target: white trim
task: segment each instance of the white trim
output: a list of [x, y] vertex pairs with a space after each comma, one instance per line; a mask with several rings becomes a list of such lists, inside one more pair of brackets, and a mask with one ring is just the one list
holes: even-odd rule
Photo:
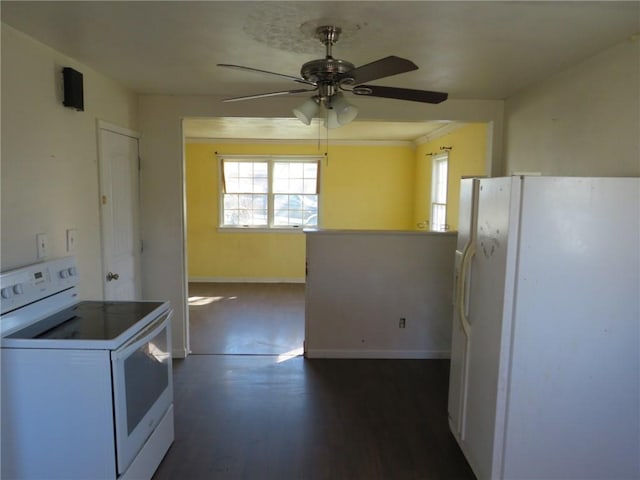
[[109, 131], [118, 134], [138, 139], [142, 138], [139, 132], [107, 122], [99, 119], [97, 119], [97, 128], [100, 129]]
[[214, 153], [218, 159], [227, 160], [244, 160], [253, 162], [264, 161], [279, 161], [309, 163], [315, 161], [321, 161], [324, 157], [324, 155], [291, 154], [230, 154], [218, 153]]
[[446, 359], [450, 358], [451, 354], [450, 350], [443, 351], [435, 350], [388, 350], [384, 349], [378, 350], [354, 350], [332, 349], [310, 349], [305, 352], [305, 358], [341, 358], [364, 359]]
[[268, 233], [287, 234], [304, 233], [306, 226], [294, 227], [275, 227], [271, 228], [267, 227], [239, 226], [219, 226], [217, 230], [220, 233]]
[[469, 123], [456, 122], [452, 122], [444, 125], [414, 140], [413, 145], [418, 146], [433, 140], [440, 138], [457, 130], [465, 126], [469, 125]]
[[190, 276], [187, 280], [191, 283], [284, 283], [305, 284], [305, 277], [266, 277], [268, 278], [260, 277], [214, 277], [206, 276], [202, 277], [196, 276]]
[[[280, 145], [284, 144], [307, 145], [318, 145], [318, 139], [240, 139], [218, 138], [196, 137], [185, 137], [185, 143], [190, 144], [198, 143], [209, 144], [275, 144]], [[330, 139], [330, 146], [398, 146], [415, 148], [416, 142], [409, 140], [350, 140]], [[326, 150], [326, 145], [323, 138], [320, 145], [320, 150]]]

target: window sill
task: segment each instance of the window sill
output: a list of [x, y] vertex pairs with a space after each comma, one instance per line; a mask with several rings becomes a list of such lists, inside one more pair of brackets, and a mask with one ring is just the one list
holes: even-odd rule
[[310, 228], [306, 226], [294, 227], [275, 227], [271, 228], [267, 227], [249, 227], [251, 226], [243, 227], [221, 227], [216, 230], [220, 233], [261, 233], [296, 234], [296, 233], [300, 234], [304, 233], [304, 229]]

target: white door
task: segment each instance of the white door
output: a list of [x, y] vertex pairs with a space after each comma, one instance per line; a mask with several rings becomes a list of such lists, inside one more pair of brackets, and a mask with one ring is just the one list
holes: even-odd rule
[[100, 121], [98, 125], [99, 139], [99, 160], [103, 271], [104, 300], [133, 300], [140, 299], [141, 295], [139, 258], [140, 254], [139, 223], [139, 199], [138, 134]]
[[478, 179], [462, 179], [460, 189], [460, 193], [457, 247], [455, 254], [452, 337], [448, 410], [451, 428], [453, 432], [460, 440], [464, 440], [465, 434], [464, 426], [466, 402], [466, 391], [468, 367], [467, 363], [468, 359], [467, 354], [470, 329], [467, 319], [468, 311], [468, 290], [470, 283], [470, 273], [469, 266], [474, 254], [475, 233], [477, 218], [477, 207], [479, 184]]

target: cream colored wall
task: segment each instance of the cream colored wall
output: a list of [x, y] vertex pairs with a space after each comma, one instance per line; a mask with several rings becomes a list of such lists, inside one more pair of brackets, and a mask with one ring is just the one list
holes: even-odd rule
[[[36, 234], [47, 233], [50, 258], [66, 255], [66, 230], [72, 228], [78, 230], [77, 257], [80, 279], [79, 291], [82, 298], [102, 299], [101, 249], [98, 192], [97, 136], [96, 124], [98, 119], [131, 129], [137, 128], [137, 101], [134, 93], [83, 65], [59, 53], [2, 23], [1, 28], [1, 137], [1, 270], [10, 269], [37, 261]], [[62, 69], [66, 65], [83, 73], [85, 111], [79, 112], [62, 105]]]
[[[316, 145], [298, 144], [187, 143], [185, 147], [186, 157], [188, 266], [191, 280], [246, 280], [269, 281], [274, 280], [303, 281], [305, 274], [305, 252], [304, 237], [301, 232], [287, 233], [218, 231], [219, 218], [218, 165], [215, 153], [238, 154], [303, 154], [324, 155], [324, 150], [319, 152]], [[321, 191], [320, 200], [320, 228], [404, 230], [413, 228], [413, 185], [415, 158], [411, 144], [397, 145], [373, 145], [333, 145], [320, 166]]]
[[430, 219], [431, 188], [432, 174], [432, 156], [428, 153], [442, 153], [441, 147], [452, 147], [449, 153], [447, 205], [447, 222], [450, 230], [457, 230], [460, 186], [460, 179], [464, 176], [488, 176], [486, 157], [488, 138], [488, 125], [484, 123], [477, 123], [467, 125], [441, 137], [420, 145], [416, 152], [416, 189], [414, 213], [414, 223], [428, 230], [427, 223]]
[[[307, 234], [308, 262], [309, 272], [306, 285], [305, 353], [310, 357], [341, 358], [446, 358], [450, 357], [451, 339], [453, 260], [457, 236], [453, 233], [344, 231], [319, 231]], [[398, 328], [400, 317], [406, 320], [405, 328]]]
[[505, 137], [506, 173], [521, 171], [540, 172], [545, 175], [592, 176], [640, 176], [640, 39], [636, 36], [635, 40], [629, 40], [564, 71], [507, 99], [505, 106]]

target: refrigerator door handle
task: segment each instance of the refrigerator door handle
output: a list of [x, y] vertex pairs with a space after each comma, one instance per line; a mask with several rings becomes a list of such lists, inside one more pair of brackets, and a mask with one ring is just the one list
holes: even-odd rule
[[461, 272], [459, 282], [458, 308], [460, 324], [468, 339], [470, 333], [470, 324], [468, 318], [468, 291], [467, 287], [470, 269], [470, 263], [475, 254], [475, 247], [473, 243], [470, 243], [465, 250], [462, 260]]

